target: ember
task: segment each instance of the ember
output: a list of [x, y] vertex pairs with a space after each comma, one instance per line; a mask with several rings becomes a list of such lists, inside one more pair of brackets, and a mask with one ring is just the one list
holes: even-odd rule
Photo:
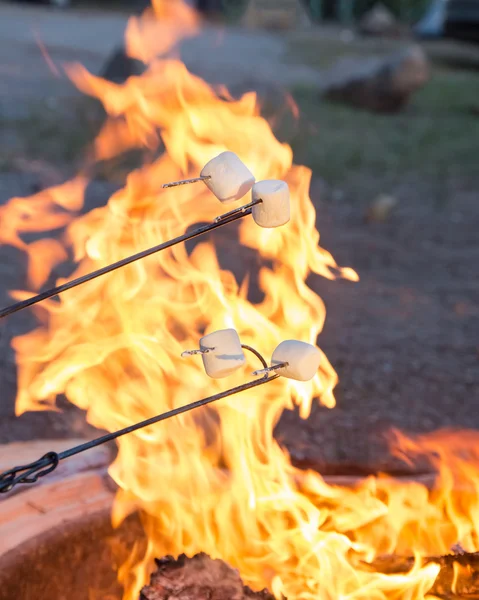
[[220, 560], [213, 560], [205, 554], [199, 554], [189, 559], [183, 554], [176, 560], [172, 557], [167, 557], [155, 561], [157, 566], [157, 571], [153, 574], [149, 585], [143, 588], [140, 595], [140, 600], [168, 600], [174, 598], [178, 600], [275, 600], [268, 591], [254, 592], [243, 584], [237, 572]]
[[[167, 600], [173, 597], [177, 600], [241, 600], [246, 599], [273, 600], [273, 596], [266, 590], [256, 593], [243, 585], [237, 572], [220, 560], [214, 560], [202, 553], [189, 559], [183, 553], [176, 561], [172, 556], [154, 560], [158, 568], [151, 576], [150, 584], [142, 589], [139, 600]], [[461, 598], [477, 598], [479, 594], [479, 553], [453, 554], [437, 557], [424, 558], [424, 564], [435, 564], [440, 566], [440, 571], [432, 587], [428, 592], [434, 596], [446, 599]], [[373, 564], [364, 566], [385, 574], [406, 574], [414, 568], [415, 558], [390, 556], [377, 558]]]
[[[423, 564], [437, 564], [440, 568], [439, 574], [428, 593], [442, 598], [479, 598], [479, 553], [468, 553], [463, 551], [459, 553], [436, 557], [430, 557], [423, 559]], [[379, 557], [370, 566], [373, 570], [388, 574], [408, 573], [413, 568], [415, 559], [406, 557], [390, 556], [388, 557]]]

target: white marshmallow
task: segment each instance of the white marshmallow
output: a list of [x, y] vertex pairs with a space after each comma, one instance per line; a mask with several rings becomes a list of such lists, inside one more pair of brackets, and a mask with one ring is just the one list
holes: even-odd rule
[[201, 338], [199, 344], [201, 350], [210, 349], [214, 349], [209, 352], [202, 355], [203, 362], [205, 370], [208, 376], [217, 379], [226, 377], [244, 365], [246, 361], [238, 334], [234, 329], [226, 329], [213, 332]]
[[271, 360], [271, 365], [274, 366], [283, 362], [287, 362], [288, 366], [277, 370], [277, 373], [288, 378], [300, 381], [308, 381], [313, 378], [317, 371], [320, 363], [321, 357], [320, 351], [315, 346], [301, 341], [293, 340], [287, 340], [280, 343], [274, 351]]
[[260, 226], [266, 228], [272, 228], [284, 225], [290, 220], [290, 199], [289, 188], [286, 182], [279, 180], [264, 180], [254, 184], [252, 190], [252, 197], [253, 201], [261, 199], [261, 203], [252, 207], [252, 215], [256, 223]]
[[229, 151], [220, 154], [208, 162], [203, 168], [200, 174], [201, 178], [209, 175], [210, 179], [203, 180], [205, 184], [222, 203], [230, 203], [240, 199], [246, 195], [251, 189], [255, 181], [255, 177], [244, 164], [237, 155]]

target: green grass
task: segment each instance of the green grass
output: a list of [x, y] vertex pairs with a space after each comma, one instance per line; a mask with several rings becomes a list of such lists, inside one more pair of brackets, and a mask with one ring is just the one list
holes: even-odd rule
[[302, 63], [314, 68], [323, 69], [332, 66], [338, 59], [353, 56], [357, 58], [363, 56], [370, 56], [374, 54], [383, 54], [394, 51], [403, 46], [402, 42], [395, 39], [379, 38], [362, 38], [347, 42], [341, 40], [340, 33], [335, 26], [318, 31], [314, 29], [310, 32], [293, 32], [288, 35], [286, 61], [290, 63]]
[[441, 70], [435, 72], [429, 84], [414, 96], [410, 106], [400, 115], [377, 115], [344, 106], [321, 101], [315, 89], [295, 89], [293, 95], [300, 109], [300, 122], [295, 134], [290, 140], [297, 162], [307, 165], [330, 184], [353, 188], [360, 180], [374, 191], [383, 191], [384, 186], [396, 186], [406, 178], [420, 178], [440, 187], [447, 180], [454, 178], [470, 181], [479, 181], [479, 116], [472, 110], [479, 107], [479, 74]]
[[[315, 173], [332, 185], [361, 194], [365, 190], [372, 194], [391, 190], [406, 180], [419, 182], [434, 187], [439, 194], [453, 181], [477, 186], [479, 179], [479, 48], [442, 41], [423, 44], [432, 65], [432, 77], [430, 82], [412, 97], [410, 104], [402, 113], [394, 115], [379, 115], [320, 100], [318, 90], [311, 88], [293, 89], [293, 96], [299, 106], [301, 117], [294, 134], [284, 135], [295, 151], [295, 160], [311, 167]], [[323, 29], [301, 36], [292, 35], [289, 40], [287, 60], [308, 65], [319, 70], [329, 68], [339, 59], [346, 57], [358, 58], [390, 54], [407, 43], [403, 40], [384, 40], [375, 38], [357, 39], [345, 44], [334, 30]], [[454, 69], [447, 65], [463, 65]]]
[[2, 145], [0, 152], [0, 169], [2, 164], [7, 166], [19, 156], [32, 160], [40, 159], [60, 167], [69, 166], [74, 167], [94, 138], [103, 117], [100, 106], [90, 98], [84, 97], [77, 99], [69, 99], [68, 110], [60, 111], [45, 104], [35, 103], [32, 107], [28, 115], [16, 118], [6, 117], [0, 119], [0, 127], [3, 133], [12, 141], [8, 144]]
[[[69, 100], [67, 108], [61, 111], [36, 103], [27, 116], [14, 119], [10, 118], [0, 118], [0, 130], [9, 137], [10, 143], [2, 145], [0, 149], [0, 171], [7, 171], [15, 167], [16, 159], [20, 158], [33, 161], [39, 160], [56, 167], [67, 173], [74, 173], [79, 167], [83, 167], [92, 144], [105, 118], [105, 114], [99, 102], [86, 96]], [[132, 150], [110, 160], [91, 166], [90, 176], [123, 184], [128, 173], [143, 163], [145, 157], [139, 150]]]

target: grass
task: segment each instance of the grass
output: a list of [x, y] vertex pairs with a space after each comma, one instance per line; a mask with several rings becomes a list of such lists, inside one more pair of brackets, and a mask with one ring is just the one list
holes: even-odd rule
[[[105, 114], [98, 101], [85, 96], [69, 100], [67, 110], [59, 111], [46, 105], [35, 103], [27, 116], [14, 119], [10, 118], [0, 119], [0, 130], [9, 137], [11, 143], [0, 146], [0, 171], [15, 170], [15, 165], [18, 158], [34, 161], [38, 160], [56, 167], [66, 174], [75, 173], [80, 166], [84, 166], [89, 149], [105, 119]], [[142, 152], [133, 150], [118, 157], [96, 165], [94, 170], [89, 170], [89, 176], [124, 184], [127, 173], [144, 162]]]
[[16, 156], [20, 155], [32, 159], [40, 159], [59, 166], [72, 165], [79, 159], [87, 146], [94, 138], [102, 119], [101, 107], [92, 99], [85, 97], [69, 99], [68, 113], [47, 105], [36, 102], [31, 108], [28, 115], [15, 118], [6, 117], [0, 120], [0, 127], [5, 135], [9, 135], [13, 142], [7, 146], [2, 146], [2, 153], [0, 159], [7, 163]]
[[[396, 115], [378, 115], [321, 100], [315, 88], [300, 88], [293, 90], [293, 96], [299, 106], [301, 117], [294, 135], [288, 137], [295, 153], [295, 161], [308, 165], [329, 184], [361, 193], [365, 189], [372, 194], [391, 190], [406, 180], [418, 180], [433, 187], [440, 197], [451, 182], [459, 181], [463, 184], [478, 185], [479, 179], [479, 70], [453, 69], [433, 62], [431, 81], [412, 97], [411, 103], [404, 112]], [[290, 57], [317, 68], [326, 68], [344, 55], [370, 56], [372, 47], [375, 52], [390, 52], [398, 43], [366, 40], [347, 45], [333, 38], [326, 41], [317, 37], [298, 39], [292, 43]], [[445, 56], [438, 49], [434, 46], [435, 55]]]
[[429, 85], [416, 95], [411, 105], [404, 113], [396, 115], [376, 115], [342, 106], [319, 101], [316, 90], [306, 89], [294, 90], [293, 95], [300, 108], [301, 117], [298, 131], [291, 141], [297, 161], [305, 163], [329, 182], [336, 184], [346, 180], [351, 173], [360, 171], [380, 179], [400, 178], [406, 173], [415, 173], [435, 179], [445, 173], [467, 177], [478, 175], [477, 168], [479, 153], [479, 115], [473, 113], [473, 107], [479, 104], [479, 75], [440, 72], [435, 74]]

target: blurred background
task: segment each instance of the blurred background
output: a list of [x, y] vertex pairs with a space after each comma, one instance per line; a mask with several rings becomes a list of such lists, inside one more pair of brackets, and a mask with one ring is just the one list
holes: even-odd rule
[[[339, 264], [352, 266], [362, 278], [357, 284], [311, 277], [309, 284], [326, 302], [327, 319], [320, 343], [339, 375], [338, 406], [332, 411], [318, 406], [305, 424], [291, 411], [279, 425], [277, 435], [288, 445], [295, 460], [307, 462], [310, 453], [331, 472], [361, 467], [370, 472], [391, 468], [383, 434], [395, 426], [410, 432], [426, 432], [442, 427], [479, 427], [479, 276], [479, 0], [193, 0], [205, 20], [199, 34], [182, 42], [180, 54], [189, 69], [212, 83], [226, 83], [234, 96], [254, 89], [277, 137], [293, 146], [295, 161], [313, 169], [312, 195], [323, 247], [332, 252]], [[87, 146], [101, 126], [105, 114], [96, 102], [77, 91], [64, 73], [63, 64], [79, 61], [91, 71], [118, 83], [141, 71], [143, 65], [124, 56], [123, 36], [128, 17], [148, 6], [144, 0], [52, 0], [48, 2], [10, 2], [0, 4], [0, 204], [56, 184], [75, 173]], [[64, 413], [30, 413], [14, 417], [16, 370], [10, 339], [33, 325], [31, 315], [2, 322], [0, 345], [0, 442], [93, 435], [81, 412], [65, 405]], [[88, 187], [86, 209], [103, 204], [139, 161], [136, 156], [103, 163]], [[19, 250], [7, 245], [0, 247], [0, 299], [7, 306], [9, 289], [24, 289], [26, 261]]]

